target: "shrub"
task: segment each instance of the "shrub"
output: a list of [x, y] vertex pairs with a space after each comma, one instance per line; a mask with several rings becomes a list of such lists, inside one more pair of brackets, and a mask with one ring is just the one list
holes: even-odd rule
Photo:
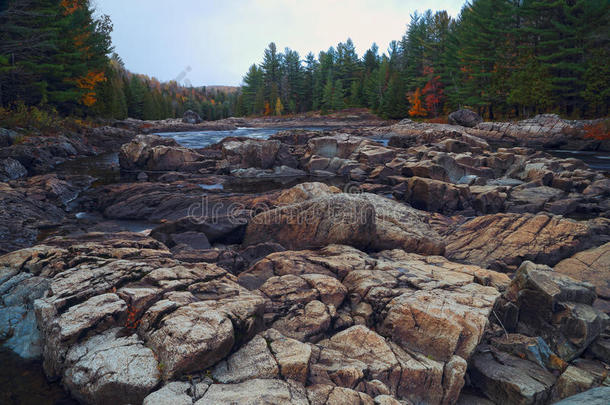
[[34, 106], [27, 106], [22, 102], [18, 102], [7, 108], [0, 107], [0, 127], [9, 128], [22, 128], [26, 130], [37, 131], [45, 133], [52, 133], [63, 132], [67, 130], [79, 131], [80, 128], [93, 126], [92, 122], [78, 118], [72, 117], [61, 117], [54, 108], [45, 108]]
[[585, 138], [600, 140], [610, 140], [610, 119], [606, 119], [594, 124], [585, 126]]

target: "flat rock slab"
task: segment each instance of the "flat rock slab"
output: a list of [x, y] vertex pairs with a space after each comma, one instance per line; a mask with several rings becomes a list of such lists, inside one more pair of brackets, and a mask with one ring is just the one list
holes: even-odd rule
[[610, 242], [599, 247], [576, 253], [574, 256], [563, 260], [554, 266], [554, 270], [578, 280], [588, 282], [594, 285], [598, 298], [596, 305], [610, 314]]
[[456, 228], [449, 237], [445, 255], [450, 259], [474, 264], [493, 269], [504, 270], [516, 269], [525, 259], [544, 264], [553, 265], [579, 251], [604, 240], [610, 233], [610, 221], [606, 219], [590, 221], [574, 221], [546, 214], [495, 214], [475, 218]]

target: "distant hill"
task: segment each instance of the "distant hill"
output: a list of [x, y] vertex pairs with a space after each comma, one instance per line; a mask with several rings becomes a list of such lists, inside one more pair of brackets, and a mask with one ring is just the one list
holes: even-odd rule
[[233, 86], [215, 85], [212, 85], [208, 86], [204, 86], [206, 90], [206, 92], [212, 93], [216, 93], [221, 92], [227, 94], [232, 94], [237, 92], [240, 88], [239, 86]]

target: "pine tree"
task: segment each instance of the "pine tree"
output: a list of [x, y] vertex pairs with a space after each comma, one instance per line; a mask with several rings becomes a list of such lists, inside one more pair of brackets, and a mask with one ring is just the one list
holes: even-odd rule
[[325, 114], [333, 110], [333, 84], [332, 80], [327, 80], [323, 90], [321, 105], [321, 110], [323, 114]]
[[337, 79], [334, 84], [331, 99], [331, 105], [332, 110], [336, 111], [345, 108], [344, 93], [342, 81], [339, 79]]

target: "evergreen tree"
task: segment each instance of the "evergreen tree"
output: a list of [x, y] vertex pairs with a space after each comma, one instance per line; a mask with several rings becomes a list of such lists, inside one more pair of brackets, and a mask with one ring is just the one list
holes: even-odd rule
[[332, 92], [331, 101], [332, 110], [336, 111], [345, 108], [344, 93], [342, 81], [338, 78], [334, 83]]

